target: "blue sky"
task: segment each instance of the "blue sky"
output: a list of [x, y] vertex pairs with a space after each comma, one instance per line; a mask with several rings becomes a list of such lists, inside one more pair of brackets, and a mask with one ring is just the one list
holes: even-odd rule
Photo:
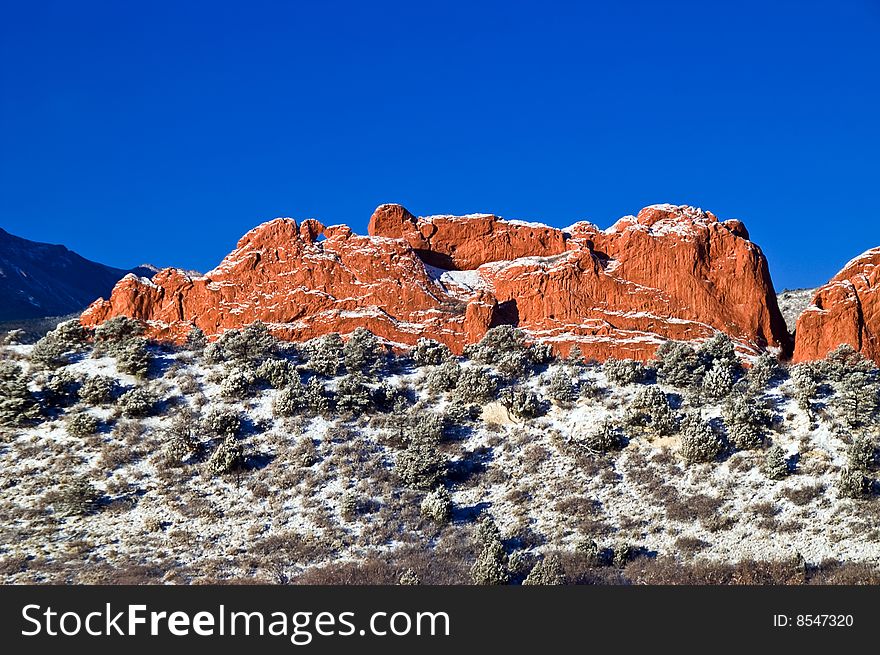
[[363, 231], [374, 206], [400, 201], [416, 214], [486, 212], [563, 226], [584, 218], [606, 227], [619, 217], [658, 202], [698, 205], [724, 218], [741, 218], [768, 255], [777, 288], [820, 285], [857, 253], [880, 244], [880, 0], [838, 0], [834, 2], [430, 2], [78, 2], [2, 2], [0, 20], [0, 226], [25, 238], [62, 243], [90, 258], [125, 268], [143, 262], [209, 269], [249, 227], [275, 216], [311, 217]]

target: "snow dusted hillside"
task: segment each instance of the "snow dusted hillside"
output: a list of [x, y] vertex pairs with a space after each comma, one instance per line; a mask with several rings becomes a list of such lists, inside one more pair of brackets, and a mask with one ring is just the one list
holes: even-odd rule
[[794, 332], [797, 321], [799, 317], [810, 304], [816, 291], [816, 288], [800, 288], [802, 289], [784, 290], [777, 295], [778, 304], [790, 332]]
[[877, 370], [844, 348], [825, 362], [784, 370], [767, 356], [742, 369], [728, 340], [720, 336], [698, 348], [670, 344], [652, 366], [612, 359], [604, 365], [551, 358], [545, 347], [526, 344], [511, 327], [497, 328], [460, 359], [438, 344], [423, 341], [408, 354], [392, 356], [368, 333], [360, 330], [345, 343], [334, 335], [300, 345], [276, 343], [258, 324], [206, 346], [196, 333], [188, 348], [170, 349], [142, 341], [133, 322], [115, 319], [92, 335], [66, 323], [36, 346], [3, 346], [0, 374], [0, 569], [5, 583], [132, 582], [190, 583], [215, 581], [448, 583], [669, 581], [668, 572], [709, 566], [715, 582], [742, 577], [718, 573], [743, 561], [777, 581], [834, 580], [834, 572], [857, 567], [857, 579], [877, 581], [875, 567], [880, 561], [880, 504], [876, 497]]

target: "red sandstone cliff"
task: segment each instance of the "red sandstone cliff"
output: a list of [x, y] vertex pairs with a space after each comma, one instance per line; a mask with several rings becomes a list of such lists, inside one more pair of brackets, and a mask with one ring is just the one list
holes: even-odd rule
[[346, 333], [361, 325], [393, 343], [412, 344], [422, 335], [444, 342], [457, 352], [481, 337], [494, 324], [513, 323], [535, 336], [552, 342], [561, 353], [577, 343], [588, 358], [629, 357], [648, 360], [662, 339], [703, 339], [719, 329], [731, 335], [748, 352], [770, 347], [785, 352], [789, 344], [764, 257], [739, 221], [719, 221], [713, 214], [692, 208], [660, 205], [647, 208], [604, 231], [585, 221], [564, 230], [487, 215], [415, 217], [400, 205], [383, 205], [371, 216], [368, 236], [357, 236], [344, 226], [325, 227], [311, 219], [298, 226], [292, 219], [276, 219], [251, 230], [215, 270], [195, 279], [169, 268], [148, 281], [129, 276], [118, 283], [109, 300], [97, 300], [83, 315], [83, 324], [94, 325], [119, 314], [143, 319], [153, 337], [179, 340], [196, 324], [210, 336], [261, 319], [281, 338], [300, 340], [334, 331]]
[[880, 248], [874, 248], [851, 261], [828, 283], [817, 290], [810, 305], [800, 316], [797, 323], [793, 361], [799, 362], [820, 359], [841, 344], [848, 344], [868, 357], [880, 363], [880, 343], [877, 336], [880, 331]]

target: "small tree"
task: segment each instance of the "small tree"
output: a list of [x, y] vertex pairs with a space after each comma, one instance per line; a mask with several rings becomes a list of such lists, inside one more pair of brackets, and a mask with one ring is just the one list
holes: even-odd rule
[[36, 343], [31, 353], [30, 360], [39, 367], [54, 368], [67, 364], [73, 354], [83, 351], [87, 346], [89, 333], [77, 319], [60, 323], [54, 330], [49, 332]]
[[689, 464], [714, 461], [723, 449], [723, 444], [709, 423], [702, 419], [698, 412], [686, 413], [681, 423], [680, 453], [685, 462]]
[[726, 398], [731, 394], [734, 384], [734, 375], [729, 365], [725, 363], [716, 362], [708, 372], [704, 375], [702, 388], [706, 396], [714, 400], [720, 400]]
[[86, 412], [80, 412], [68, 417], [66, 424], [66, 430], [71, 436], [80, 438], [90, 436], [96, 434], [100, 425], [98, 419], [93, 415]]
[[716, 366], [720, 366], [732, 370], [740, 368], [739, 360], [736, 354], [734, 342], [727, 333], [716, 332], [714, 336], [700, 345], [697, 351], [698, 356], [702, 359], [707, 370]]
[[140, 387], [136, 387], [124, 393], [118, 399], [117, 404], [125, 417], [144, 417], [150, 415], [155, 409], [157, 402], [156, 397], [146, 390]]
[[307, 342], [304, 347], [308, 360], [308, 367], [315, 372], [326, 377], [335, 377], [341, 370], [344, 363], [344, 343], [339, 333], [331, 333]]
[[622, 449], [626, 442], [623, 429], [608, 418], [598, 424], [583, 437], [580, 442], [583, 447], [590, 452], [597, 453], [605, 453]]
[[29, 379], [20, 366], [10, 361], [0, 361], [0, 425], [10, 426], [23, 425], [37, 418], [40, 414], [40, 408], [29, 389]]
[[264, 380], [272, 387], [276, 389], [281, 389], [300, 382], [300, 378], [298, 373], [294, 364], [287, 359], [269, 358], [260, 364], [256, 371], [256, 378], [259, 380]]
[[565, 575], [560, 562], [557, 556], [553, 554], [549, 554], [536, 563], [529, 574], [522, 583], [524, 585], [537, 585], [544, 586], [565, 584]]
[[250, 379], [248, 375], [240, 371], [234, 370], [230, 370], [220, 384], [220, 393], [223, 398], [229, 400], [243, 400], [250, 395]]
[[550, 361], [552, 356], [550, 350], [543, 344], [530, 344], [521, 330], [510, 325], [501, 325], [489, 329], [479, 343], [468, 346], [465, 350], [465, 355], [474, 361], [483, 364], [495, 366], [501, 374], [510, 379], [518, 379], [535, 368]]
[[193, 326], [187, 335], [186, 348], [196, 353], [203, 353], [208, 344], [208, 340], [203, 330], [197, 326]]
[[538, 395], [530, 390], [524, 389], [508, 388], [501, 396], [501, 403], [516, 420], [528, 420], [541, 416], [544, 412], [544, 403]]
[[395, 466], [395, 471], [402, 482], [408, 486], [419, 489], [433, 489], [440, 483], [446, 472], [446, 460], [436, 449], [435, 445], [422, 440], [414, 440], [409, 443], [405, 449], [398, 454]]
[[580, 386], [578, 380], [572, 376], [571, 372], [566, 367], [560, 366], [553, 371], [548, 381], [547, 390], [547, 395], [553, 403], [563, 408], [570, 408], [575, 404], [580, 394]]
[[132, 375], [142, 379], [147, 377], [151, 360], [152, 359], [148, 348], [148, 341], [142, 337], [133, 337], [117, 345], [114, 350], [119, 371]]
[[865, 497], [869, 494], [871, 487], [871, 480], [860, 470], [847, 467], [842, 470], [837, 482], [837, 489], [840, 495], [847, 498], [860, 499]]
[[117, 316], [106, 321], [96, 328], [94, 334], [94, 356], [114, 355], [118, 348], [130, 340], [141, 336], [144, 331], [144, 326], [140, 321], [124, 316]]
[[822, 378], [821, 370], [814, 363], [810, 362], [796, 365], [790, 369], [791, 378], [795, 385], [795, 398], [800, 409], [805, 412], [812, 418], [812, 400], [817, 394]]
[[648, 427], [655, 435], [662, 436], [673, 435], [677, 428], [677, 418], [669, 403], [666, 395], [658, 386], [647, 386], [640, 389], [636, 394], [631, 404], [627, 420], [630, 425]]
[[877, 458], [877, 449], [874, 443], [863, 436], [855, 437], [853, 442], [847, 450], [847, 455], [848, 467], [854, 470], [859, 470], [865, 472], [869, 471], [875, 463]]
[[413, 361], [417, 366], [438, 365], [452, 358], [452, 354], [448, 347], [432, 339], [420, 338], [410, 352], [410, 355]]
[[787, 453], [779, 445], [774, 445], [766, 453], [762, 466], [762, 470], [767, 477], [773, 480], [779, 480], [788, 476], [790, 471]]
[[350, 335], [343, 348], [343, 353], [346, 367], [350, 374], [359, 373], [366, 375], [372, 375], [382, 369], [382, 355], [378, 339], [367, 329], [359, 327]]
[[431, 368], [426, 377], [426, 385], [429, 391], [433, 393], [438, 393], [448, 391], [455, 389], [462, 371], [462, 368], [456, 360], [448, 360], [440, 364]]
[[273, 401], [273, 415], [277, 417], [298, 415], [306, 411], [308, 407], [308, 400], [305, 387], [297, 376], [292, 383], [280, 391]]
[[68, 517], [85, 515], [91, 513], [95, 508], [100, 495], [89, 479], [81, 475], [63, 480], [59, 485], [54, 502], [54, 509], [59, 515]]
[[656, 364], [658, 379], [667, 384], [680, 388], [685, 388], [699, 384], [706, 369], [704, 361], [693, 347], [686, 343], [667, 341], [660, 345], [656, 352]]
[[480, 367], [468, 367], [462, 369], [458, 379], [453, 397], [454, 401], [484, 403], [490, 401], [495, 395], [497, 388], [497, 382], [487, 369]]
[[169, 428], [164, 434], [165, 442], [164, 452], [167, 463], [173, 466], [180, 466], [187, 460], [201, 451], [201, 445], [198, 434], [200, 432], [199, 417], [195, 411], [182, 411], [174, 418]]
[[450, 520], [452, 513], [452, 503], [449, 494], [445, 489], [441, 487], [428, 493], [423, 500], [420, 506], [421, 515], [429, 519], [438, 524], [445, 524]]
[[369, 413], [375, 409], [373, 390], [368, 386], [366, 378], [359, 372], [348, 374], [340, 379], [336, 391], [336, 400], [337, 408], [341, 411], [356, 414]]
[[508, 566], [508, 556], [501, 542], [500, 533], [491, 518], [487, 516], [482, 519], [478, 525], [478, 538], [481, 546], [481, 550], [471, 570], [472, 579], [476, 585], [499, 585], [508, 584], [510, 577]]
[[855, 370], [841, 376], [837, 403], [847, 427], [854, 428], [874, 423], [880, 404], [880, 385], [874, 372], [867, 372], [860, 370]]
[[79, 396], [82, 401], [93, 406], [97, 406], [107, 404], [113, 401], [118, 391], [118, 386], [115, 380], [109, 376], [99, 375], [87, 377], [83, 380], [79, 390]]
[[755, 397], [747, 393], [745, 394], [736, 394], [729, 398], [722, 411], [730, 442], [738, 449], [743, 450], [762, 448], [766, 440], [766, 429], [772, 422], [772, 413]]
[[207, 463], [207, 470], [213, 475], [221, 475], [231, 472], [243, 464], [243, 449], [240, 443], [233, 436], [226, 436], [220, 443], [210, 457]]
[[646, 371], [644, 365], [640, 362], [630, 359], [619, 360], [614, 358], [610, 358], [603, 364], [603, 369], [610, 384], [622, 386], [642, 382], [646, 376]]
[[753, 393], [759, 393], [765, 389], [769, 383], [780, 375], [782, 370], [776, 357], [767, 353], [762, 353], [758, 358], [754, 360], [751, 367], [746, 374], [746, 379], [749, 390]]
[[327, 415], [331, 408], [331, 402], [323, 383], [316, 377], [312, 377], [305, 387], [305, 396], [307, 409], [313, 414], [318, 415]]
[[203, 419], [201, 425], [201, 429], [208, 435], [212, 437], [218, 437], [222, 439], [233, 438], [237, 435], [242, 426], [241, 418], [236, 411], [225, 409], [215, 408], [208, 413]]
[[249, 363], [254, 364], [261, 362], [269, 357], [275, 350], [277, 346], [277, 340], [270, 334], [266, 325], [258, 320], [240, 330], [227, 330], [217, 340], [205, 347], [205, 359], [210, 363], [215, 364], [227, 362]]

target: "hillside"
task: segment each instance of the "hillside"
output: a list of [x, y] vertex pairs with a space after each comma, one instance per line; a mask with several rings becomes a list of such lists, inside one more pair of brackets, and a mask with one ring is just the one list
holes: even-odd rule
[[723, 334], [697, 346], [668, 344], [650, 364], [610, 359], [601, 365], [557, 357], [509, 327], [495, 328], [462, 358], [435, 342], [423, 341], [410, 351], [396, 356], [366, 331], [358, 331], [345, 343], [333, 336], [297, 345], [276, 341], [259, 323], [206, 346], [196, 338], [189, 347], [155, 346], [138, 339], [138, 324], [116, 318], [92, 335], [68, 323], [37, 345], [0, 348], [6, 402], [0, 405], [3, 441], [0, 450], [0, 566], [6, 582], [214, 582], [219, 581], [440, 583], [567, 582], [819, 582], [879, 580], [880, 542], [877, 472], [878, 370], [846, 348], [821, 363], [784, 368], [763, 356], [744, 369]]

